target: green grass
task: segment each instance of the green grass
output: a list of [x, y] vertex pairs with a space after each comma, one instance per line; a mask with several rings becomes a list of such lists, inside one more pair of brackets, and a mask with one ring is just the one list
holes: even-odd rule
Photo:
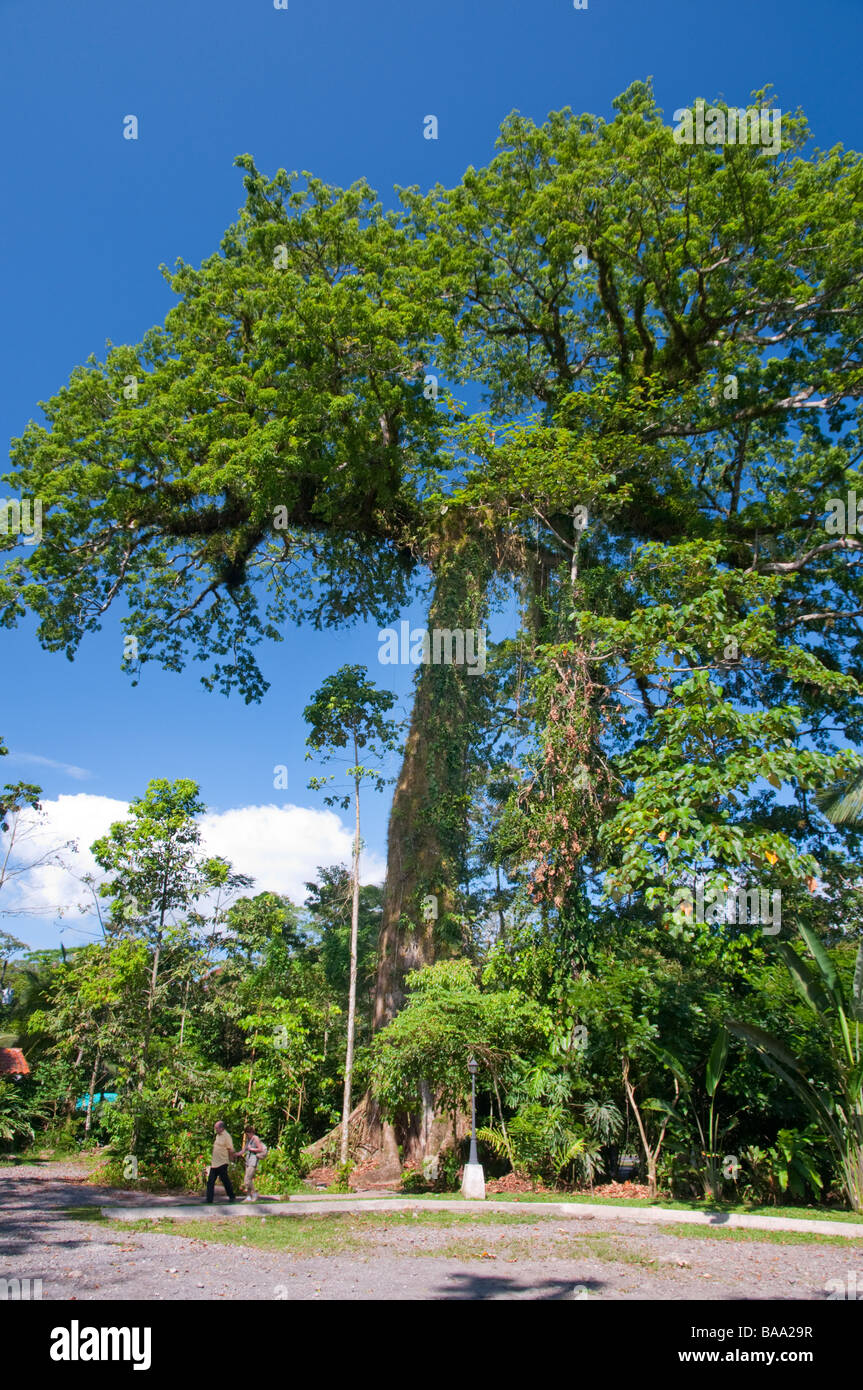
[[811, 1244], [819, 1245], [830, 1244], [852, 1249], [863, 1248], [863, 1233], [860, 1238], [841, 1235], [823, 1235], [816, 1233], [780, 1230], [776, 1231], [742, 1228], [713, 1227], [682, 1223], [666, 1226], [658, 1225], [654, 1229], [664, 1234], [679, 1237], [697, 1237], [706, 1239], [751, 1242], [765, 1242], [780, 1245]]
[[[135, 1222], [110, 1222], [113, 1228], [121, 1232], [167, 1234], [186, 1239], [248, 1247], [308, 1256], [343, 1254], [372, 1246], [384, 1230], [402, 1230], [410, 1226], [416, 1229], [481, 1224], [536, 1225], [534, 1218], [506, 1213], [489, 1214], [422, 1213], [415, 1218], [411, 1213], [381, 1213], [367, 1216], [346, 1212], [296, 1216], [282, 1215], [237, 1219], [174, 1220], [169, 1217]], [[441, 1254], [440, 1248], [405, 1253]]]
[[490, 1242], [479, 1237], [456, 1239], [444, 1245], [406, 1253], [467, 1260], [489, 1258], [511, 1262], [522, 1260], [542, 1261], [555, 1259], [571, 1261], [592, 1258], [607, 1263], [625, 1264], [653, 1272], [660, 1266], [659, 1260], [641, 1251], [628, 1248], [624, 1241], [610, 1233], [575, 1232], [543, 1229], [543, 1243], [538, 1243], [535, 1237], [527, 1240], [509, 1236], [500, 1236]]
[[[863, 1225], [863, 1214], [820, 1206], [760, 1206], [743, 1203], [714, 1203], [679, 1200], [666, 1197], [651, 1198], [616, 1198], [580, 1193], [537, 1192], [514, 1194], [487, 1194], [487, 1203], [500, 1203], [514, 1201], [525, 1204], [546, 1202], [576, 1204], [589, 1204], [639, 1208], [656, 1207], [671, 1211], [694, 1212], [713, 1214], [748, 1214], [762, 1216], [779, 1216], [831, 1222], [846, 1222]], [[426, 1202], [443, 1201], [465, 1202], [459, 1191], [417, 1194], [401, 1193], [395, 1183], [392, 1192], [401, 1199]], [[295, 1186], [287, 1180], [278, 1193], [265, 1193], [259, 1183], [263, 1195], [325, 1197], [334, 1196], [330, 1192], [312, 1188], [301, 1182]], [[103, 1156], [95, 1151], [61, 1157], [75, 1157], [94, 1170]], [[349, 1193], [354, 1201], [371, 1201], [382, 1197], [381, 1192]], [[17, 1162], [13, 1156], [0, 1156], [0, 1161]], [[54, 1156], [44, 1151], [33, 1150], [42, 1158]], [[198, 1191], [188, 1196], [199, 1197]]]
[[101, 1154], [95, 1150], [82, 1150], [75, 1146], [40, 1147], [35, 1146], [17, 1152], [0, 1154], [0, 1163], [19, 1165], [37, 1165], [51, 1162], [72, 1163], [81, 1164], [92, 1170], [101, 1160]]
[[[418, 1214], [385, 1212], [369, 1216], [347, 1212], [296, 1217], [280, 1216], [222, 1220], [180, 1221], [169, 1218], [110, 1224], [127, 1238], [134, 1235], [165, 1234], [203, 1244], [219, 1243], [303, 1257], [337, 1256], [371, 1251], [385, 1243], [385, 1235], [407, 1233], [418, 1236], [422, 1231], [454, 1230], [453, 1239], [406, 1245], [397, 1241], [389, 1246], [391, 1253], [406, 1257], [469, 1260], [493, 1259], [503, 1261], [593, 1258], [654, 1269], [658, 1261], [628, 1248], [611, 1234], [557, 1230], [527, 1214], [483, 1212], [458, 1213], [425, 1211]], [[523, 1227], [534, 1228], [530, 1236], [519, 1234]], [[69, 1215], [83, 1210], [69, 1208]], [[88, 1213], [84, 1219], [99, 1219]]]
[[[489, 1194], [486, 1200], [490, 1202], [513, 1200], [524, 1202], [551, 1202], [591, 1204], [641, 1208], [648, 1207], [713, 1214], [747, 1214], [765, 1216], [776, 1216], [858, 1223], [863, 1225], [863, 1214], [823, 1207], [769, 1206], [759, 1206], [742, 1203], [719, 1204], [703, 1202], [690, 1202], [668, 1198], [616, 1198], [567, 1193], [531, 1193], [512, 1196], [505, 1194]], [[448, 1194], [433, 1194], [438, 1197]]]
[[122, 1222], [122, 1232], [165, 1234], [209, 1244], [222, 1244], [295, 1254], [301, 1256], [337, 1255], [354, 1252], [361, 1247], [360, 1232], [346, 1213], [346, 1218], [336, 1217], [307, 1218], [297, 1220], [287, 1217], [237, 1221], [231, 1220], [175, 1221], [165, 1218], [156, 1221]]
[[[630, 1237], [619, 1237], [613, 1232], [562, 1231], [542, 1217], [489, 1210], [458, 1213], [438, 1211], [361, 1213], [351, 1212], [219, 1219], [179, 1220], [168, 1217], [122, 1223], [103, 1216], [98, 1208], [75, 1207], [64, 1209], [68, 1218], [108, 1225], [122, 1236], [164, 1234], [199, 1243], [226, 1244], [305, 1257], [366, 1253], [386, 1244], [391, 1233], [445, 1230], [453, 1232], [450, 1240], [407, 1245], [398, 1242], [390, 1246], [392, 1253], [410, 1257], [433, 1257], [464, 1260], [495, 1258], [502, 1261], [595, 1258], [605, 1262], [631, 1264], [647, 1270], [657, 1269], [658, 1260], [629, 1246]], [[653, 1229], [664, 1237], [727, 1240], [785, 1245], [802, 1244], [830, 1244], [852, 1249], [863, 1248], [863, 1239], [787, 1231], [766, 1231], [685, 1224], [658, 1225]], [[533, 1227], [533, 1234], [522, 1236], [518, 1228]]]

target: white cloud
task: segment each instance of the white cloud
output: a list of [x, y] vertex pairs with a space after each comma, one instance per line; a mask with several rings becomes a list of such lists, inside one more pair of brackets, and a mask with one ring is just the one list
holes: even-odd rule
[[[255, 878], [255, 891], [273, 891], [286, 894], [298, 903], [306, 896], [305, 881], [315, 879], [318, 865], [328, 866], [340, 862], [350, 864], [353, 839], [352, 833], [333, 811], [272, 804], [246, 807], [208, 814], [202, 818], [202, 838], [207, 849], [230, 860], [236, 869]], [[361, 881], [381, 883], [384, 876], [384, 864], [378, 855], [365, 854], [361, 866]]]
[[[235, 808], [206, 814], [201, 821], [203, 849], [228, 859], [235, 870], [254, 877], [253, 893], [267, 890], [285, 894], [300, 904], [306, 896], [305, 881], [315, 879], [317, 866], [351, 862], [352, 833], [333, 811], [276, 804]], [[62, 912], [66, 920], [77, 920], [76, 904], [83, 904], [92, 914], [92, 900], [79, 878], [91, 873], [98, 880], [103, 876], [88, 848], [113, 822], [127, 817], [128, 803], [107, 797], [82, 793], [42, 802], [43, 818], [21, 843], [21, 859], [28, 863], [69, 841], [77, 841], [77, 848], [60, 850], [60, 856], [69, 869], [56, 864], [39, 864], [23, 876], [9, 880], [0, 894], [0, 909], [5, 914], [31, 914], [49, 918]], [[365, 882], [383, 882], [384, 864], [378, 855], [365, 854], [360, 872]]]
[[94, 775], [87, 769], [46, 757], [27, 753], [10, 751], [8, 758], [9, 763], [21, 762], [39, 765], [58, 771], [79, 781], [89, 779]]
[[[69, 915], [79, 903], [86, 903], [92, 912], [92, 900], [85, 887], [78, 880], [88, 873], [101, 878], [101, 871], [89, 851], [90, 845], [108, 830], [111, 823], [126, 817], [129, 803], [102, 796], [82, 793], [74, 795], [61, 795], [53, 800], [42, 800], [42, 817], [28, 817], [28, 829], [18, 835], [13, 858], [24, 864], [30, 864], [55, 851], [69, 870], [57, 863], [37, 864], [25, 874], [11, 879], [3, 886], [0, 907], [4, 913], [22, 913], [46, 916]], [[72, 848], [61, 848], [72, 841]]]

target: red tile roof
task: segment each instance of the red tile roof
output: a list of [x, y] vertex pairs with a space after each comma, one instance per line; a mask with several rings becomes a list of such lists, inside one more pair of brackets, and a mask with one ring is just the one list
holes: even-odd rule
[[30, 1070], [22, 1050], [18, 1048], [0, 1048], [0, 1075], [5, 1074], [12, 1075], [16, 1074], [27, 1075]]

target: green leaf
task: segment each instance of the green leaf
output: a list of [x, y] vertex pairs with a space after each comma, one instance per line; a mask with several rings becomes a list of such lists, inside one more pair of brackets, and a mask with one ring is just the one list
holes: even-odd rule
[[806, 924], [798, 921], [798, 929], [818, 965], [825, 982], [826, 987], [837, 1004], [841, 1004], [841, 989], [838, 975], [834, 965], [822, 943], [814, 931]]
[[840, 1152], [843, 1148], [843, 1136], [830, 1111], [803, 1075], [797, 1061], [787, 1048], [775, 1037], [757, 1026], [736, 1020], [727, 1019], [725, 1027], [755, 1048], [760, 1054], [765, 1065], [783, 1080], [799, 1096]]
[[728, 1031], [723, 1027], [717, 1034], [708, 1059], [706, 1071], [706, 1083], [708, 1095], [712, 1098], [717, 1090], [726, 1062], [729, 1043]]
[[641, 1108], [643, 1110], [658, 1111], [672, 1117], [677, 1117], [680, 1113], [675, 1107], [668, 1102], [660, 1098], [649, 1098], [642, 1103]]
[[690, 1082], [681, 1062], [669, 1050], [654, 1044], [650, 1046], [650, 1050], [672, 1073], [683, 1091], [688, 1093], [690, 1089]]
[[848, 1075], [847, 1088], [849, 1095], [858, 1107], [861, 1101], [860, 1091], [863, 1086], [863, 1058], [861, 1058], [852, 1068]]
[[829, 1011], [830, 1001], [819, 982], [790, 944], [791, 943], [777, 941], [774, 948], [781, 956], [789, 970], [796, 988], [815, 1013], [820, 1016]]
[[846, 782], [834, 784], [816, 793], [816, 801], [823, 814], [834, 824], [849, 824], [860, 820], [863, 815], [863, 777], [858, 777], [850, 784]]
[[767, 1052], [784, 1066], [795, 1071], [799, 1070], [798, 1061], [779, 1039], [757, 1026], [737, 1020], [727, 1019], [725, 1025], [731, 1032], [740, 1037], [761, 1052]]

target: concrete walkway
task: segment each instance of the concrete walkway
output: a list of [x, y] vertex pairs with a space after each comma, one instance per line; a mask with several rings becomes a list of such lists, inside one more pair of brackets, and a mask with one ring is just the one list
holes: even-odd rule
[[682, 1224], [770, 1231], [796, 1231], [815, 1235], [851, 1237], [863, 1241], [863, 1223], [730, 1213], [714, 1213], [593, 1203], [492, 1201], [478, 1202], [399, 1197], [366, 1199], [351, 1195], [293, 1196], [286, 1200], [261, 1200], [256, 1203], [221, 1201], [209, 1206], [202, 1201], [193, 1204], [185, 1201], [101, 1206], [103, 1216], [115, 1220], [128, 1221], [172, 1219], [181, 1220], [275, 1216], [296, 1216], [347, 1211], [354, 1213], [380, 1212], [446, 1211], [464, 1215], [476, 1213], [489, 1217], [502, 1213], [580, 1220], [616, 1220], [648, 1225]]

